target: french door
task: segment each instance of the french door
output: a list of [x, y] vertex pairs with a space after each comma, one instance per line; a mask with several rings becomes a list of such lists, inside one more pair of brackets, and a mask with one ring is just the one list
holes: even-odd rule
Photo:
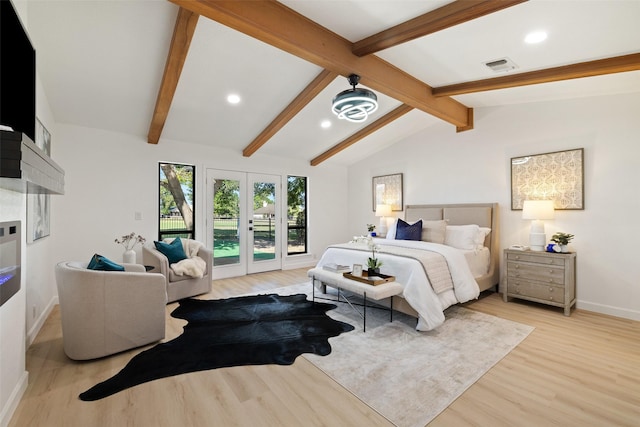
[[211, 169], [207, 169], [207, 246], [213, 249], [213, 279], [241, 276], [247, 274], [282, 269], [281, 228], [281, 176]]

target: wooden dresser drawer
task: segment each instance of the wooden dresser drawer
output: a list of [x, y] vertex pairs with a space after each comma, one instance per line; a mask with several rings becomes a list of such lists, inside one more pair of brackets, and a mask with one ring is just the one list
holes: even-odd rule
[[525, 280], [519, 280], [515, 279], [509, 281], [508, 293], [516, 297], [520, 296], [529, 297], [546, 301], [550, 301], [558, 303], [564, 303], [564, 287], [561, 286], [547, 285], [536, 283]]
[[507, 274], [509, 278], [514, 278], [525, 277], [530, 280], [538, 281], [551, 284], [562, 285], [564, 284], [564, 278], [565, 274], [563, 266], [551, 265], [552, 266], [509, 261], [507, 264]]
[[521, 252], [517, 253], [507, 253], [507, 261], [513, 261], [528, 262], [546, 265], [552, 265], [565, 266], [565, 259], [558, 257], [554, 257], [553, 254], [551, 256], [547, 255], [543, 256], [533, 254], [526, 252]]

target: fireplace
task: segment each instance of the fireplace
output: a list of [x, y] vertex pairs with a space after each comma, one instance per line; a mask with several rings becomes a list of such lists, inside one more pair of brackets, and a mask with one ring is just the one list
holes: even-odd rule
[[8, 222], [0, 222], [0, 307], [20, 290], [21, 276], [21, 225], [20, 221], [12, 221]]

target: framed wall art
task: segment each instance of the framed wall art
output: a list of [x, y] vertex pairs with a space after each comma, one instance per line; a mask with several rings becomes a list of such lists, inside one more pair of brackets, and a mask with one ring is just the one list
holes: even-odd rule
[[49, 156], [51, 155], [51, 136], [47, 129], [43, 125], [37, 117], [36, 119], [35, 140], [35, 144]]
[[40, 193], [36, 194], [27, 194], [27, 242], [31, 243], [44, 237], [49, 236], [50, 232], [50, 194]]
[[521, 210], [525, 200], [554, 200], [554, 209], [559, 210], [584, 210], [584, 148], [511, 158], [511, 210]]
[[375, 213], [377, 204], [386, 204], [391, 205], [393, 211], [403, 211], [403, 174], [401, 173], [388, 175], [373, 177], [373, 201], [372, 208]]

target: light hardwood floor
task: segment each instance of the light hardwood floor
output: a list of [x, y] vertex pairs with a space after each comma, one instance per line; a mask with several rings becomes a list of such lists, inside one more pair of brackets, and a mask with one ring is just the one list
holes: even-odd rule
[[[132, 388], [95, 402], [81, 402], [78, 394], [119, 371], [131, 357], [149, 346], [90, 362], [73, 362], [63, 354], [59, 312], [56, 306], [27, 352], [28, 388], [10, 423], [10, 427], [35, 426], [134, 426], [138, 427], [155, 426], [392, 426], [389, 422], [301, 357], [291, 366], [246, 366], [206, 371], [158, 380]], [[429, 426], [640, 426], [640, 323], [577, 310], [569, 317], [563, 316], [561, 309], [524, 302], [504, 303], [496, 293], [464, 305], [475, 310], [534, 326], [534, 332], [436, 418]], [[306, 282], [306, 269], [250, 275], [238, 278], [214, 281], [212, 292], [199, 298], [219, 298]], [[185, 322], [168, 315], [178, 304], [167, 305], [167, 340], [179, 335]]]

